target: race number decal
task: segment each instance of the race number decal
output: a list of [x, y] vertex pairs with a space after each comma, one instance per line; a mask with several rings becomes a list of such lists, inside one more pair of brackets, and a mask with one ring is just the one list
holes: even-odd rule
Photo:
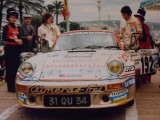
[[153, 67], [152, 69], [153, 65], [153, 61], [154, 63], [153, 58], [154, 57], [150, 56], [148, 57], [141, 57], [141, 61], [142, 65], [141, 74], [152, 73], [153, 71]]

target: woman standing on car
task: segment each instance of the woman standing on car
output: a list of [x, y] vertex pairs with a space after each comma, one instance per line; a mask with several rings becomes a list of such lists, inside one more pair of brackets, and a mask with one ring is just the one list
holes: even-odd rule
[[53, 23], [54, 17], [53, 18], [52, 14], [48, 13], [45, 13], [42, 17], [42, 23], [43, 23], [38, 29], [38, 35], [40, 39], [41, 37], [42, 43], [41, 41], [42, 45], [42, 52], [46, 52], [48, 51], [47, 48], [48, 46], [49, 48], [52, 47], [53, 43], [57, 42], [55, 41], [60, 34], [61, 34], [59, 28], [56, 24]]
[[21, 46], [23, 44], [22, 40], [21, 40], [19, 35], [18, 28], [15, 24], [16, 21], [18, 17], [18, 13], [12, 8], [10, 8], [7, 10], [7, 14], [6, 18], [9, 23], [8, 24], [4, 26], [3, 31], [2, 37], [5, 42], [6, 40], [5, 47], [5, 54], [6, 70], [6, 80], [9, 93], [10, 92], [15, 92], [15, 83], [16, 73], [20, 64], [20, 60]]

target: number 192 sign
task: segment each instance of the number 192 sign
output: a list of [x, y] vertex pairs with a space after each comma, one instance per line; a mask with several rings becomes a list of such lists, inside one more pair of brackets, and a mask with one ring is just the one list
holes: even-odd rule
[[155, 58], [151, 56], [145, 56], [141, 57], [141, 74], [147, 74], [156, 72], [156, 68], [158, 68], [158, 58]]

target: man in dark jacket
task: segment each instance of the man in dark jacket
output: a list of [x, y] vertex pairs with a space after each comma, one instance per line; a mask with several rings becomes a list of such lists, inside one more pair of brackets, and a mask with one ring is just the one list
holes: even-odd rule
[[24, 23], [19, 26], [19, 31], [21, 38], [23, 42], [23, 52], [33, 52], [33, 49], [37, 47], [36, 44], [36, 33], [34, 27], [31, 25], [32, 15], [29, 15], [27, 14], [23, 16], [24, 18]]

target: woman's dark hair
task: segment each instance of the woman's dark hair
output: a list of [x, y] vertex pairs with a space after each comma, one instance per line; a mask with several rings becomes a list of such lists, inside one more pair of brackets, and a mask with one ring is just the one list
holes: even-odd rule
[[48, 18], [53, 17], [52, 14], [51, 14], [47, 12], [48, 13], [45, 13], [42, 17], [42, 23], [44, 23], [44, 25], [47, 21], [47, 19], [50, 19]]
[[132, 15], [132, 11], [129, 6], [124, 6], [123, 8], [122, 6], [121, 13], [126, 13], [130, 15], [131, 16]]
[[18, 18], [18, 14], [15, 10], [14, 8], [8, 8], [7, 10], [7, 14], [6, 18], [8, 21], [11, 16], [16, 16], [14, 17]]

